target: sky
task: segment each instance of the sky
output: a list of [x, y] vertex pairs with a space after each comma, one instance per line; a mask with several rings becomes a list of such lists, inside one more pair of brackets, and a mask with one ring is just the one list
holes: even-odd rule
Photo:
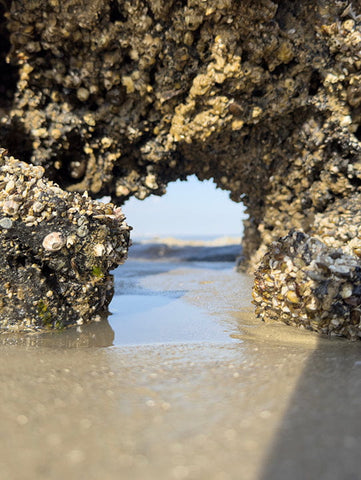
[[137, 238], [147, 236], [152, 237], [159, 236], [194, 237], [235, 236], [242, 236], [242, 219], [245, 218], [243, 205], [230, 200], [228, 192], [218, 189], [211, 180], [200, 182], [194, 175], [189, 177], [187, 181], [178, 181], [170, 183], [167, 188], [167, 193], [161, 197], [157, 196], [152, 196], [142, 201], [132, 198], [123, 205], [122, 209], [127, 218], [127, 222], [133, 227], [132, 237]]

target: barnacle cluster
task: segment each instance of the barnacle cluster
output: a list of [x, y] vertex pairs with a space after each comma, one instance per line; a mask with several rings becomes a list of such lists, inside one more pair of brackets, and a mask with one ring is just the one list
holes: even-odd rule
[[112, 278], [108, 271], [125, 261], [129, 242], [129, 229], [119, 208], [111, 204], [103, 204], [93, 201], [85, 194], [68, 193], [44, 177], [44, 169], [40, 166], [33, 166], [9, 157], [3, 149], [0, 153], [0, 249], [2, 260], [0, 271], [0, 331], [35, 330], [43, 328], [62, 328], [72, 324], [80, 325], [100, 317], [106, 310], [112, 295]]
[[[163, 195], [169, 182], [195, 173], [200, 180], [213, 178], [218, 187], [229, 191], [232, 200], [246, 204], [249, 218], [245, 223], [243, 250], [246, 264], [253, 269], [266, 253], [273, 242], [294, 228], [308, 235], [316, 235], [330, 247], [343, 247], [353, 224], [346, 200], [358, 194], [361, 183], [361, 9], [360, 1], [336, 0], [307, 0], [300, 2], [277, 0], [187, 0], [11, 0], [0, 3], [1, 29], [0, 62], [9, 68], [0, 80], [6, 101], [0, 102], [0, 141], [13, 155], [44, 168], [46, 176], [70, 192], [88, 192], [94, 197], [110, 194], [113, 202], [120, 204], [132, 195], [142, 199], [151, 194]], [[341, 223], [338, 219], [339, 208], [345, 208]], [[359, 243], [355, 232], [354, 243]]]
[[256, 272], [253, 296], [256, 307], [256, 313], [266, 321], [282, 321], [287, 324], [298, 326], [326, 334], [345, 336], [353, 340], [361, 338], [361, 261], [359, 257], [347, 254], [340, 248], [328, 246], [317, 238], [298, 231], [293, 231], [286, 236], [273, 243], [269, 250], [262, 260]]

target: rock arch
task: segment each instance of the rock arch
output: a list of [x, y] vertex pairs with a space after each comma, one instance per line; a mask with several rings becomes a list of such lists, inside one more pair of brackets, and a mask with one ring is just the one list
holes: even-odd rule
[[[89, 192], [94, 198], [107, 194], [119, 205], [132, 194], [142, 199], [151, 194], [162, 194], [168, 182], [195, 173], [200, 180], [213, 177], [219, 186], [229, 191], [233, 201], [242, 200], [248, 209], [243, 248], [247, 267], [252, 269], [264, 258], [254, 294], [259, 313], [265, 318], [282, 317], [284, 321], [323, 331], [358, 337], [361, 299], [358, 293], [358, 230], [357, 226], [360, 182], [361, 64], [360, 2], [330, 1], [287, 2], [283, 0], [218, 0], [214, 2], [145, 0], [96, 0], [90, 3], [80, 0], [11, 0], [4, 15], [10, 47], [7, 57], [17, 70], [18, 82], [11, 102], [3, 108], [1, 126], [3, 145], [11, 150], [20, 127], [26, 141], [26, 161], [45, 167], [45, 175], [70, 192]], [[298, 279], [304, 288], [291, 281], [295, 256], [301, 257], [314, 278]], [[273, 242], [293, 229], [302, 232], [303, 238], [294, 233], [264, 257]], [[318, 255], [328, 256], [321, 274], [312, 262]], [[297, 250], [300, 244], [314, 253], [308, 264], [304, 253]], [[319, 248], [308, 246], [309, 236], [323, 242]], [[279, 264], [273, 264], [274, 256], [280, 257], [283, 280], [278, 279]], [[340, 273], [339, 264], [349, 266], [347, 275]], [[321, 295], [318, 282], [329, 282]], [[280, 284], [285, 281], [290, 288], [282, 293]], [[336, 254], [334, 248], [344, 249]]]

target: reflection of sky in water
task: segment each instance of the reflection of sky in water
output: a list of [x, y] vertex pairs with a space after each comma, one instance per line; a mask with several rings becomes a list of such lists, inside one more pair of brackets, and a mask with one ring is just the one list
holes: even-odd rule
[[200, 308], [187, 303], [181, 298], [174, 298], [160, 294], [146, 295], [116, 295], [111, 304], [111, 310], [113, 315], [108, 318], [115, 335], [114, 345], [141, 344], [197, 342], [229, 342], [230, 338], [221, 325], [208, 315], [203, 312]]

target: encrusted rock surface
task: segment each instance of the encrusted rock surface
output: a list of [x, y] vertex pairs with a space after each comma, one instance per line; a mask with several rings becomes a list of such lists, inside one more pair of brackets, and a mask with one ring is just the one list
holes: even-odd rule
[[298, 231], [294, 231], [273, 244], [262, 260], [256, 272], [255, 285], [253, 291], [254, 302], [256, 306], [256, 313], [266, 321], [282, 321], [287, 324], [299, 326], [312, 330], [327, 334], [346, 336], [351, 339], [358, 339], [361, 335], [361, 262], [360, 257], [346, 254], [342, 249], [328, 246], [317, 238]]
[[[3, 110], [2, 131], [3, 142], [10, 152], [45, 168], [47, 176], [69, 190], [90, 192], [94, 197], [110, 193], [119, 203], [132, 195], [143, 198], [152, 193], [162, 194], [168, 182], [195, 173], [200, 179], [213, 178], [219, 187], [229, 190], [233, 199], [245, 202], [249, 213], [244, 245], [246, 256], [258, 260], [272, 240], [296, 227], [307, 231], [314, 215], [357, 189], [360, 179], [361, 33], [357, 2], [311, 0], [300, 2], [219, 0], [211, 3], [202, 1], [95, 0], [90, 3], [82, 0], [13, 0], [6, 15], [6, 25], [10, 33], [11, 52], [5, 52], [18, 75], [18, 83], [11, 82], [12, 98]], [[28, 141], [19, 146], [19, 134]]]
[[4, 154], [3, 149], [0, 153], [0, 254], [2, 261], [0, 267], [0, 331], [32, 331], [44, 328], [61, 328], [75, 324], [80, 325], [99, 318], [106, 310], [112, 295], [113, 282], [109, 270], [124, 262], [129, 244], [129, 229], [119, 208], [111, 204], [103, 204], [93, 201], [86, 195], [65, 192], [55, 184], [45, 179], [43, 167], [26, 164]]
[[233, 200], [244, 202], [248, 210], [243, 246], [246, 263], [254, 268], [274, 241], [294, 228], [309, 235], [319, 235], [326, 245], [342, 247], [349, 237], [359, 242], [347, 201], [359, 193], [361, 182], [361, 2], [308, 0], [300, 2], [261, 0], [171, 1], [151, 0], [13, 0], [0, 3], [0, 13], [5, 14], [0, 29], [0, 51], [2, 99], [0, 105], [0, 140], [12, 153], [22, 159], [44, 167], [47, 175], [69, 191], [87, 191], [95, 197], [108, 194], [119, 204], [132, 195], [142, 199], [151, 194], [163, 194], [168, 182], [194, 174], [201, 179], [213, 178], [218, 186], [229, 191]]

